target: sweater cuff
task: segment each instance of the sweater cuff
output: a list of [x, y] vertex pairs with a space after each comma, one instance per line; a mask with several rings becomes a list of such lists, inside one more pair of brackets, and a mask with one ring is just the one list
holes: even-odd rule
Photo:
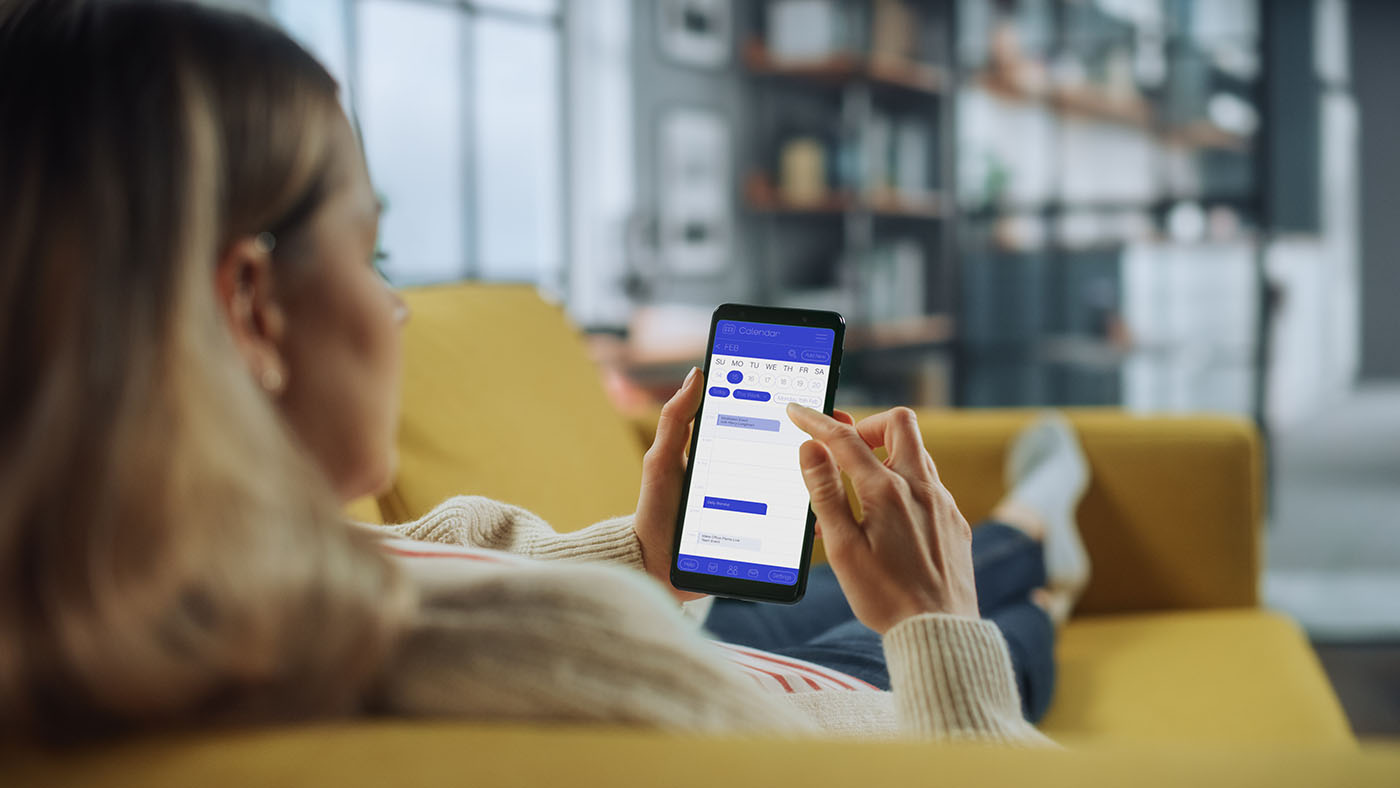
[[620, 564], [638, 569], [643, 569], [641, 545], [634, 528], [634, 515], [625, 515], [600, 522], [577, 531], [555, 535], [536, 544], [531, 552], [534, 557], [546, 560], [577, 560], [600, 561]]
[[999, 629], [991, 622], [966, 617], [931, 613], [910, 617], [885, 632], [883, 643], [898, 712], [903, 728], [939, 738], [1024, 739], [1028, 726], [1023, 719], [1009, 653]]

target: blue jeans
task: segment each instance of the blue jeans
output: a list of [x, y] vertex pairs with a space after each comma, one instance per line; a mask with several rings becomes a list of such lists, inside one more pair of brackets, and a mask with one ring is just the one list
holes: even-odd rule
[[[704, 627], [721, 640], [813, 662], [857, 677], [887, 691], [890, 683], [880, 636], [856, 619], [829, 565], [812, 566], [804, 599], [793, 606], [770, 605], [722, 598], [716, 599]], [[1029, 601], [1029, 592], [1046, 584], [1042, 545], [1011, 526], [989, 521], [973, 529], [972, 550], [980, 614], [998, 626], [1007, 641], [1025, 718], [1037, 722], [1049, 708], [1055, 683], [1054, 626], [1045, 611]]]

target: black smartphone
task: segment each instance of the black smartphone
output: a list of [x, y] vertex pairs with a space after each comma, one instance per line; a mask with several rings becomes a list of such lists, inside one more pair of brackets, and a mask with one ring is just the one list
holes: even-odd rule
[[798, 448], [808, 437], [785, 414], [790, 401], [831, 414], [838, 380], [845, 328], [844, 319], [837, 312], [723, 304], [713, 313], [704, 367], [705, 393], [694, 423], [674, 543], [670, 580], [676, 588], [735, 598], [792, 604], [804, 597], [816, 522], [798, 462]]

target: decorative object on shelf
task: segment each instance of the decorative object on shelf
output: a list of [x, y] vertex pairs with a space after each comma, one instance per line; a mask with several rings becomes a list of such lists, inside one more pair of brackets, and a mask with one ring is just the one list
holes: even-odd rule
[[780, 152], [779, 175], [779, 192], [783, 201], [795, 207], [820, 205], [828, 194], [826, 152], [820, 141], [811, 137], [801, 136], [785, 141]]
[[862, 144], [860, 162], [858, 190], [863, 195], [867, 197], [888, 192], [891, 183], [893, 124], [892, 119], [887, 114], [876, 112], [871, 114], [860, 138]]
[[1013, 171], [996, 151], [988, 150], [983, 155], [986, 164], [982, 181], [982, 196], [985, 210], [1004, 210], [1008, 204], [1013, 175]]
[[660, 48], [672, 60], [687, 66], [717, 69], [728, 63], [733, 44], [731, 0], [659, 0], [656, 7]]
[[850, 50], [853, 41], [849, 40], [853, 21], [844, 5], [833, 0], [772, 0], [767, 6], [768, 53], [775, 64], [788, 65], [826, 62]]
[[670, 271], [683, 275], [711, 274], [723, 270], [731, 255], [733, 230], [729, 126], [721, 115], [713, 111], [696, 108], [677, 108], [663, 115], [660, 128], [658, 173], [659, 195], [659, 247], [662, 264]]
[[1026, 56], [1023, 50], [1019, 34], [1014, 25], [1004, 20], [997, 23], [992, 30], [986, 74], [988, 82], [1007, 92], [1029, 96], [1042, 95], [1048, 87], [1049, 79], [1044, 64]]
[[920, 20], [915, 10], [905, 0], [874, 0], [870, 41], [870, 61], [875, 62], [907, 62], [915, 58]]
[[912, 202], [927, 199], [931, 191], [930, 180], [930, 155], [935, 149], [931, 125], [921, 118], [905, 116], [895, 121], [894, 136], [892, 144], [892, 188], [901, 199]]
[[867, 299], [864, 312], [876, 323], [914, 319], [924, 314], [924, 303], [926, 258], [923, 245], [909, 238], [901, 238], [890, 243], [873, 248], [858, 264], [862, 268], [866, 283], [865, 291]]
[[1167, 231], [1169, 239], [1178, 243], [1194, 243], [1205, 239], [1207, 224], [1206, 214], [1198, 203], [1191, 201], [1183, 201], [1175, 204], [1168, 213], [1167, 222]]

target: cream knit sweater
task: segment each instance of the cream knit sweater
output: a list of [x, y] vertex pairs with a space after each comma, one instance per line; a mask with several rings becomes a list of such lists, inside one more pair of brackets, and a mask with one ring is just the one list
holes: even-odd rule
[[904, 620], [882, 638], [893, 691], [774, 694], [757, 689], [683, 613], [662, 586], [641, 572], [641, 550], [628, 515], [562, 535], [528, 511], [480, 497], [456, 497], [413, 523], [377, 527], [384, 536], [499, 551], [538, 560], [444, 560], [406, 550], [391, 550], [415, 582], [422, 599], [419, 617], [376, 696], [375, 703], [386, 712], [439, 714], [484, 719], [596, 721], [715, 733], [743, 731], [864, 736], [909, 736], [1041, 744], [1050, 742], [1023, 720], [1006, 644], [991, 622], [931, 613]]

